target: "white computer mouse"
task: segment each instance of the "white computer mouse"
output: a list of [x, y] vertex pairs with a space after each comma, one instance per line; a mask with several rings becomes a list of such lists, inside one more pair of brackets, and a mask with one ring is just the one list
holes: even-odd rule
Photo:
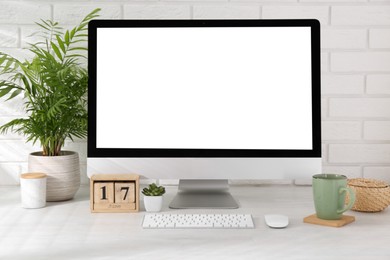
[[284, 228], [288, 226], [289, 222], [289, 220], [287, 216], [279, 214], [268, 214], [264, 216], [265, 220], [265, 223], [271, 228]]

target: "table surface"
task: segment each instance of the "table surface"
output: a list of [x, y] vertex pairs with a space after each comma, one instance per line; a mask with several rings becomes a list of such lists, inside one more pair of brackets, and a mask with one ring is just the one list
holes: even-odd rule
[[[167, 208], [177, 190], [175, 186], [167, 187], [162, 213], [247, 213], [252, 214], [256, 228], [243, 230], [215, 229], [195, 230], [197, 229], [165, 230], [142, 229], [141, 224], [145, 213], [142, 200], [140, 213], [90, 213], [89, 202], [89, 187], [81, 187], [73, 200], [63, 202], [49, 203], [43, 209], [25, 209], [20, 206], [20, 187], [0, 187], [0, 259], [120, 259], [273, 259], [390, 259], [390, 213], [388, 209], [378, 213], [365, 213], [350, 211], [346, 214], [355, 216], [356, 221], [344, 227], [336, 228], [303, 223], [303, 218], [314, 213], [311, 186], [277, 185], [262, 185], [260, 186], [233, 186], [230, 191], [240, 204], [240, 208], [233, 210], [210, 209], [174, 210]], [[264, 224], [264, 215], [273, 213], [289, 215], [290, 225], [284, 229], [271, 229]]]

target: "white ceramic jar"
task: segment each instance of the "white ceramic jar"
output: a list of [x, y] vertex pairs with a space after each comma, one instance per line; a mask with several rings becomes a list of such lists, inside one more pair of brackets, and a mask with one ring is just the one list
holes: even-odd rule
[[31, 209], [36, 208], [43, 208], [46, 204], [46, 183], [47, 181], [46, 174], [42, 173], [26, 173], [21, 175], [20, 181], [21, 187], [21, 195], [22, 207]]

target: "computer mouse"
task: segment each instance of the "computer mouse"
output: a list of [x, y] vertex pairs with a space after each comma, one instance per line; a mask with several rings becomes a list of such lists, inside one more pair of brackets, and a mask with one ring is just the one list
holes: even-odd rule
[[268, 214], [264, 216], [265, 220], [265, 223], [271, 228], [284, 228], [288, 226], [289, 222], [289, 220], [287, 216], [279, 214]]

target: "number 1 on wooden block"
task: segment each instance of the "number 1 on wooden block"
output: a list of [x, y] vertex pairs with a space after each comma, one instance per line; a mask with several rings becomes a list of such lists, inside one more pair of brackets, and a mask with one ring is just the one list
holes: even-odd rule
[[135, 209], [135, 186], [134, 182], [115, 182], [115, 203], [117, 204], [121, 204], [122, 208]]
[[94, 203], [96, 208], [108, 208], [110, 204], [114, 203], [114, 183], [112, 182], [95, 182], [94, 185]]

